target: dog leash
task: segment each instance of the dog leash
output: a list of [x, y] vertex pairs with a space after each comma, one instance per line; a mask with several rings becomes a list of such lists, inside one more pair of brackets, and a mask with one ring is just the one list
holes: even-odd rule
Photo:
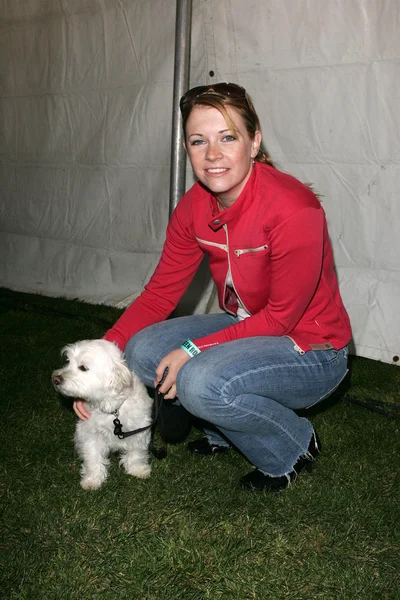
[[[157, 422], [158, 417], [161, 405], [165, 395], [159, 391], [161, 383], [155, 387], [154, 402], [154, 417], [152, 421], [149, 425], [127, 432], [122, 431], [123, 426], [118, 418], [118, 410], [113, 414], [117, 415], [113, 421], [114, 427], [114, 434], [121, 440], [144, 431], [153, 427]], [[167, 454], [166, 445], [158, 449], [154, 447], [154, 428], [153, 430], [150, 445], [151, 452], [160, 460], [166, 457]]]

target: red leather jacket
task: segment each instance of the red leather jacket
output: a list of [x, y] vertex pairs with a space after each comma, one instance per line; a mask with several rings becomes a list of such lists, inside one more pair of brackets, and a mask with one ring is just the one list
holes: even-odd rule
[[[240, 196], [230, 208], [220, 212], [214, 196], [198, 182], [181, 199], [170, 220], [163, 250], [158, 266], [143, 292], [129, 307], [104, 338], [117, 343], [123, 349], [131, 336], [148, 325], [164, 320], [175, 308], [192, 279], [205, 253], [209, 256], [210, 271], [217, 287], [220, 308], [230, 313], [237, 314], [237, 296], [251, 316], [213, 334], [193, 341], [202, 351], [213, 345], [241, 338], [259, 336], [289, 336], [299, 351], [329, 348], [341, 349], [351, 339], [351, 329], [348, 316], [341, 299], [334, 267], [332, 248], [328, 235], [325, 214], [319, 201], [310, 189], [294, 178], [262, 163], [256, 163], [253, 172]], [[229, 292], [225, 281], [230, 267], [235, 293]]]

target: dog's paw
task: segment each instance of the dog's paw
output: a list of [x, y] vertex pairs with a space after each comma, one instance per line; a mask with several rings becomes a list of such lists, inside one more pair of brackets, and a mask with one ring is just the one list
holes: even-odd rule
[[145, 479], [149, 477], [151, 473], [151, 466], [149, 465], [133, 465], [135, 466], [130, 466], [129, 469], [125, 466], [125, 469], [128, 474], [138, 478]]
[[86, 477], [81, 479], [80, 484], [82, 488], [86, 491], [99, 489], [104, 481], [104, 479], [100, 479], [92, 477]]

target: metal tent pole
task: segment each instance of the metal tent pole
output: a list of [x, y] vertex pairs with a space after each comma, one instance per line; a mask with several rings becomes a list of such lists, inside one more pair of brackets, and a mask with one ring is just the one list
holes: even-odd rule
[[192, 0], [177, 0], [176, 5], [175, 53], [174, 72], [173, 107], [171, 157], [170, 186], [170, 191], [169, 214], [171, 215], [179, 200], [185, 191], [186, 154], [181, 142], [181, 121], [179, 107], [179, 101], [184, 92], [187, 91], [189, 83], [190, 59], [191, 27], [192, 5]]

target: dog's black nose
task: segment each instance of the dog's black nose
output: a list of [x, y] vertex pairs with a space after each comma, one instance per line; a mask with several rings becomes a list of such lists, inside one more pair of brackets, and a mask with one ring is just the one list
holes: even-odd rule
[[54, 385], [58, 385], [62, 383], [63, 380], [61, 376], [59, 375], [57, 375], [53, 377], [53, 381]]

